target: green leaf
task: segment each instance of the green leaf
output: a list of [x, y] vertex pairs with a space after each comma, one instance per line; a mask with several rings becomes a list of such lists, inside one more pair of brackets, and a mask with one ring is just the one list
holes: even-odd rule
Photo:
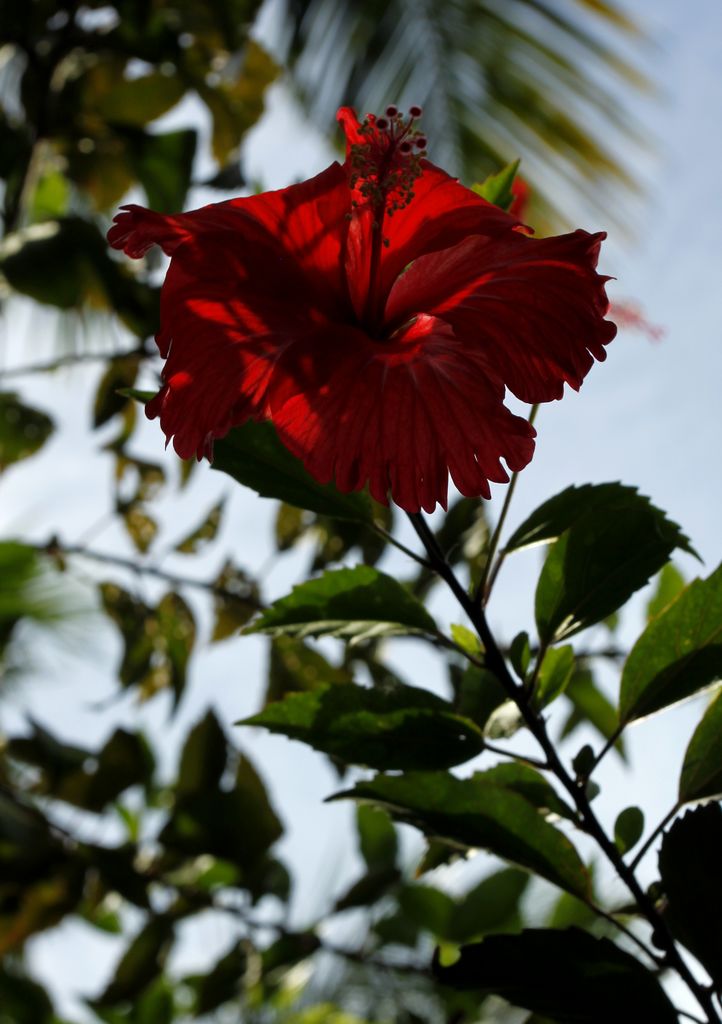
[[120, 960], [113, 977], [101, 995], [95, 999], [90, 1001], [91, 1005], [102, 1007], [112, 1006], [118, 1003], [133, 1000], [159, 975], [173, 937], [173, 925], [169, 918], [161, 916], [151, 920], [133, 939]]
[[456, 624], [452, 623], [450, 627], [451, 637], [457, 645], [468, 654], [474, 656], [478, 656], [482, 650], [481, 643], [478, 636], [464, 625]]
[[237, 724], [260, 726], [303, 742], [348, 764], [356, 764], [384, 770], [433, 770], [447, 768], [467, 761], [484, 749], [483, 737], [478, 727], [455, 713], [447, 702], [423, 689], [405, 686], [382, 690], [350, 685], [331, 685], [288, 696], [284, 700], [267, 705], [263, 711]]
[[322, 654], [301, 641], [284, 636], [279, 636], [272, 640], [270, 650], [268, 683], [264, 699], [264, 705], [281, 700], [290, 693], [303, 693], [328, 684], [342, 685], [353, 683], [352, 675], [346, 669], [332, 665]]
[[195, 641], [196, 629], [194, 616], [188, 604], [177, 593], [169, 592], [161, 600], [157, 608], [157, 619], [164, 657], [164, 672], [163, 685], [169, 685], [173, 691], [174, 706], [178, 705], [185, 689], [188, 663]]
[[96, 107], [97, 111], [106, 121], [116, 124], [128, 125], [140, 128], [159, 117], [179, 102], [185, 91], [185, 84], [178, 75], [169, 75], [155, 72], [150, 74], [120, 81], [100, 99]]
[[33, 455], [46, 443], [54, 428], [53, 421], [46, 414], [24, 404], [14, 393], [0, 393], [0, 473], [12, 464]]
[[360, 852], [369, 870], [376, 871], [395, 867], [398, 849], [398, 843], [396, 831], [387, 812], [379, 808], [364, 804], [358, 804], [356, 811], [356, 821]]
[[248, 963], [248, 952], [247, 943], [243, 940], [233, 944], [208, 973], [186, 976], [183, 980], [194, 992], [193, 1016], [198, 1017], [212, 1012], [223, 1004], [239, 997]]
[[575, 656], [573, 647], [569, 645], [548, 649], [545, 654], [539, 672], [535, 694], [535, 702], [539, 709], [549, 704], [564, 692], [572, 677], [575, 666]]
[[231, 561], [227, 561], [218, 576], [213, 582], [214, 625], [211, 640], [217, 642], [232, 636], [244, 626], [259, 609], [261, 603], [257, 584], [245, 571], [234, 565]]
[[497, 995], [516, 1005], [552, 1018], [555, 1024], [607, 1024], [614, 1020], [626, 1022], [652, 1020], [657, 1024], [678, 1024], [677, 1013], [653, 974], [634, 957], [605, 938], [599, 939], [575, 927], [562, 931], [551, 929], [528, 929], [517, 935], [491, 935], [478, 944], [462, 947], [459, 958], [450, 966], [443, 967], [436, 955], [432, 971], [440, 983], [456, 990], [473, 990], [481, 997]]
[[197, 132], [191, 128], [162, 134], [137, 133], [129, 136], [130, 163], [147, 196], [149, 206], [160, 212], [172, 213], [183, 207], [190, 184], [197, 142]]
[[175, 545], [173, 550], [185, 554], [195, 554], [209, 542], [215, 539], [219, 529], [225, 501], [221, 500], [212, 507], [202, 522], [179, 542]]
[[343, 494], [332, 484], [319, 484], [305, 469], [302, 463], [282, 444], [270, 422], [249, 422], [232, 430], [226, 437], [215, 442], [212, 467], [227, 473], [240, 483], [257, 491], [261, 496], [276, 498], [301, 508], [338, 518], [370, 522], [371, 508], [368, 497], [361, 493]]
[[0, 970], [0, 1020], [5, 1024], [56, 1024], [57, 1020], [53, 1012], [52, 1004], [46, 991], [40, 984], [21, 973], [18, 965], [8, 962]]
[[625, 854], [635, 846], [642, 836], [644, 829], [644, 815], [641, 809], [635, 806], [630, 806], [621, 812], [616, 819], [614, 829], [614, 841], [621, 854]]
[[482, 772], [476, 773], [476, 777], [510, 788], [524, 797], [541, 813], [546, 817], [551, 815], [576, 821], [576, 813], [556, 792], [543, 775], [530, 766], [520, 763], [510, 762], [499, 764]]
[[694, 581], [681, 592], [674, 602], [652, 620], [633, 647], [623, 669], [619, 703], [620, 718], [625, 723], [638, 719], [685, 699], [722, 678], [722, 565], [706, 579]]
[[657, 578], [657, 582], [654, 594], [647, 603], [646, 615], [648, 620], [656, 616], [672, 602], [684, 588], [686, 584], [685, 578], [676, 566], [670, 562], [662, 568]]
[[517, 928], [520, 920], [520, 902], [529, 884], [529, 875], [524, 871], [514, 868], [505, 868], [486, 877], [460, 900], [454, 910], [448, 929], [448, 940], [457, 943], [464, 943], [490, 933], [496, 933]]
[[[545, 502], [534, 511], [520, 526], [505, 545], [505, 552], [510, 552], [554, 541], [586, 515], [594, 510], [607, 511], [611, 516], [619, 508], [625, 508], [628, 502], [633, 507], [640, 502], [652, 508], [647, 499], [639, 495], [636, 488], [615, 482], [603, 484], [587, 484], [579, 486], [571, 486]], [[694, 554], [686, 537], [672, 524], [667, 521], [663, 513], [654, 509], [665, 531], [677, 538], [675, 546]]]
[[50, 219], [61, 217], [67, 213], [70, 199], [70, 189], [67, 177], [57, 169], [50, 167], [41, 177], [32, 194], [32, 200], [29, 212], [29, 219], [31, 223], [35, 223]]
[[686, 750], [679, 785], [679, 802], [683, 803], [695, 800], [722, 796], [722, 690], [714, 698], [696, 729]]
[[135, 382], [140, 364], [140, 357], [136, 355], [130, 355], [123, 358], [111, 360], [97, 387], [94, 405], [93, 418], [93, 425], [96, 429], [125, 408], [129, 397], [128, 392], [134, 390], [132, 386]]
[[414, 927], [428, 931], [438, 939], [444, 939], [448, 937], [450, 925], [455, 909], [454, 901], [449, 895], [431, 886], [416, 884], [404, 886], [399, 893], [398, 900], [401, 913]]
[[719, 924], [722, 919], [722, 880], [719, 867], [722, 862], [722, 809], [715, 803], [693, 809], [675, 821], [663, 839], [659, 857], [659, 867], [662, 885], [666, 898], [665, 918], [673, 934], [703, 965], [719, 988], [722, 981], [722, 931]]
[[[581, 669], [577, 667], [565, 691], [565, 696], [573, 706], [561, 730], [561, 738], [568, 736], [582, 723], [587, 723], [597, 730], [604, 739], [608, 740], [618, 731], [619, 721], [616, 709], [596, 684], [592, 672], [585, 668]], [[620, 735], [614, 745], [622, 760], [626, 759], [623, 739]]]
[[481, 847], [534, 872], [566, 890], [583, 897], [589, 893], [589, 879], [585, 868], [569, 839], [545, 820], [528, 800], [513, 789], [478, 774], [463, 781], [443, 772], [424, 772], [393, 776], [377, 776], [369, 782], [361, 782], [352, 790], [337, 794], [330, 799], [354, 798], [386, 807], [394, 818], [413, 824], [427, 835], [446, 840], [462, 847]]
[[471, 185], [472, 190], [487, 201], [507, 211], [513, 200], [512, 185], [521, 161], [517, 159], [503, 168], [498, 173], [490, 175], [481, 183]]
[[529, 667], [531, 656], [529, 637], [528, 632], [522, 631], [514, 637], [510, 645], [509, 652], [509, 659], [519, 679], [523, 682], [526, 678], [526, 674]]
[[[587, 494], [587, 506], [563, 532], [548, 554], [537, 585], [535, 604], [537, 626], [542, 643], [559, 641], [607, 617], [616, 610], [657, 571], [665, 564], [676, 547], [692, 552], [689, 543], [677, 526], [634, 489], [613, 483], [591, 489]], [[572, 506], [579, 512], [579, 491], [572, 497]]]
[[287, 635], [303, 638], [329, 635], [357, 640], [378, 638], [382, 636], [436, 633], [435, 623], [423, 606], [395, 579], [367, 566], [359, 566], [352, 569], [340, 569], [327, 572], [320, 577], [294, 587], [291, 594], [273, 603], [245, 632], [251, 633], [260, 632], [274, 636]]

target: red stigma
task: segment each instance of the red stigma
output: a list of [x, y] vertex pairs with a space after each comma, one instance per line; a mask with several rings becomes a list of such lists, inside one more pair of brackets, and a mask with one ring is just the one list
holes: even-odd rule
[[409, 112], [411, 118], [416, 119], [422, 116], [423, 110], [420, 106], [414, 105], [410, 107]]

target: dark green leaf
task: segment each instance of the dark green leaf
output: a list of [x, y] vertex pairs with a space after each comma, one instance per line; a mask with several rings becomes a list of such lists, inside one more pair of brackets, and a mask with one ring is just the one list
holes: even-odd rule
[[517, 159], [503, 168], [497, 173], [489, 175], [483, 182], [472, 185], [472, 190], [489, 202], [505, 210], [509, 208], [513, 200], [512, 185], [521, 161]]
[[706, 969], [718, 987], [722, 984], [722, 882], [720, 867], [722, 860], [722, 810], [717, 802], [693, 809], [675, 821], [663, 839], [659, 857], [659, 867], [662, 885], [666, 898], [665, 918], [674, 936], [687, 947]]
[[631, 806], [621, 812], [617, 817], [614, 828], [614, 839], [620, 853], [624, 854], [633, 848], [641, 838], [644, 830], [644, 815], [640, 808]]
[[56, 1020], [50, 998], [44, 988], [38, 983], [21, 973], [12, 963], [8, 962], [0, 970], [0, 1024], [55, 1024]]
[[157, 608], [157, 619], [165, 662], [164, 667], [167, 678], [162, 683], [171, 687], [174, 698], [174, 703], [176, 707], [184, 692], [186, 681], [187, 666], [195, 641], [196, 629], [194, 616], [188, 604], [177, 593], [169, 592], [161, 600]]
[[587, 484], [579, 486], [571, 486], [545, 502], [534, 511], [517, 529], [505, 545], [505, 551], [511, 552], [557, 540], [567, 530], [586, 514], [596, 509], [613, 509], [620, 499], [634, 498], [637, 494], [636, 489], [617, 483]]
[[97, 428], [106, 422], [117, 413], [123, 410], [128, 401], [127, 392], [133, 388], [140, 364], [140, 357], [136, 355], [130, 355], [121, 359], [111, 360], [98, 385], [95, 398], [93, 418], [93, 426]]
[[[594, 727], [606, 741], [618, 731], [619, 721], [615, 708], [597, 685], [591, 672], [587, 669], [576, 669], [565, 691], [565, 695], [572, 705], [572, 709], [562, 728], [561, 739], [571, 734], [581, 723], [587, 723]], [[615, 748], [624, 761], [626, 756], [622, 736], [615, 743]]]
[[328, 684], [344, 685], [352, 683], [352, 676], [346, 669], [332, 665], [322, 654], [301, 641], [284, 636], [279, 636], [271, 641], [268, 684], [264, 700], [264, 705], [280, 700], [290, 693], [303, 693]]
[[722, 691], [716, 695], [696, 729], [686, 750], [679, 785], [679, 801], [683, 803], [695, 800], [722, 796]]
[[193, 1017], [198, 1017], [210, 1013], [225, 1003], [238, 998], [242, 989], [244, 977], [248, 961], [248, 951], [246, 942], [242, 941], [233, 945], [224, 956], [220, 958], [211, 970], [207, 974], [187, 976], [183, 982], [190, 986], [194, 993]]
[[320, 485], [305, 469], [301, 461], [293, 456], [278, 438], [271, 422], [254, 423], [250, 421], [242, 426], [234, 428], [226, 437], [215, 442], [213, 468], [226, 472], [240, 483], [255, 490], [263, 497], [277, 498], [296, 506], [333, 517], [368, 522], [371, 516], [369, 499], [362, 493], [343, 494], [331, 484]]
[[227, 738], [214, 712], [209, 709], [204, 716], [189, 733], [183, 748], [178, 774], [177, 791], [179, 795], [194, 795], [218, 788], [227, 764]]
[[396, 865], [398, 846], [396, 831], [387, 812], [379, 808], [364, 804], [358, 804], [356, 811], [356, 823], [359, 841], [359, 849], [370, 871], [392, 868]]
[[576, 927], [562, 931], [547, 929], [526, 930], [517, 935], [493, 935], [474, 945], [462, 947], [459, 959], [448, 967], [443, 966], [436, 955], [433, 973], [441, 983], [455, 989], [477, 991], [480, 996], [497, 995], [516, 1005], [550, 1017], [558, 1024], [607, 1024], [611, 1021], [628, 1022], [654, 1020], [655, 1024], [677, 1024], [677, 1013], [653, 974], [635, 958], [605, 938], [598, 939]]
[[359, 566], [352, 569], [340, 569], [327, 572], [320, 577], [294, 587], [291, 594], [275, 602], [245, 632], [263, 632], [273, 636], [288, 635], [301, 638], [326, 635], [357, 639], [373, 639], [383, 636], [436, 632], [435, 623], [423, 606], [395, 579], [367, 566]]
[[217, 537], [224, 505], [224, 501], [220, 501], [213, 506], [199, 526], [193, 530], [174, 546], [174, 551], [186, 554], [193, 554]]
[[133, 939], [120, 960], [113, 977], [101, 995], [90, 1004], [105, 1007], [135, 999], [160, 973], [173, 937], [173, 924], [167, 917], [157, 917], [149, 922]]
[[129, 147], [130, 163], [147, 196], [149, 206], [160, 212], [172, 213], [183, 207], [191, 181], [191, 176], [197, 141], [197, 132], [191, 128], [162, 134], [129, 133]]
[[509, 659], [517, 675], [521, 681], [525, 680], [531, 657], [529, 638], [528, 632], [522, 631], [513, 639], [509, 649]]
[[398, 898], [400, 910], [406, 919], [416, 928], [425, 930], [438, 939], [447, 938], [455, 908], [454, 900], [445, 893], [431, 886], [415, 884], [404, 886], [399, 893]]
[[508, 701], [506, 692], [494, 674], [485, 669], [481, 669], [474, 665], [467, 665], [454, 683], [456, 697], [455, 704], [459, 713], [475, 722], [484, 730], [487, 726], [494, 712]]
[[420, 828], [427, 835], [440, 838], [464, 847], [481, 847], [531, 870], [562, 888], [582, 896], [589, 892], [589, 879], [585, 868], [568, 838], [544, 820], [535, 807], [516, 791], [478, 775], [462, 781], [446, 773], [410, 773], [400, 776], [378, 776], [366, 783], [358, 783], [354, 789], [337, 795], [331, 799], [351, 797], [387, 807], [392, 816]]
[[682, 591], [673, 603], [651, 621], [634, 646], [625, 664], [622, 675], [619, 706], [621, 721], [632, 721], [669, 706], [688, 697], [722, 678], [722, 565], [717, 570], [704, 580], [697, 579]]
[[483, 737], [477, 726], [453, 712], [451, 706], [439, 697], [419, 688], [404, 686], [382, 690], [350, 685], [331, 685], [288, 696], [284, 700], [269, 704], [259, 713], [237, 724], [260, 726], [303, 742], [348, 764], [358, 764], [382, 770], [433, 770], [445, 768], [468, 761], [483, 749]]
[[158, 73], [153, 73], [130, 79], [121, 80], [103, 96], [97, 106], [98, 113], [108, 122], [141, 127], [161, 116], [181, 99], [185, 91], [184, 82], [176, 75], [169, 75]]
[[561, 647], [551, 648], [546, 651], [539, 671], [535, 695], [535, 703], [540, 708], [546, 706], [564, 692], [572, 677], [575, 665], [574, 649], [570, 644]]
[[[692, 551], [687, 540], [676, 525], [634, 489], [615, 484], [592, 487], [586, 495], [587, 507], [559, 537], [548, 554], [536, 589], [535, 612], [540, 639], [547, 643], [563, 639], [609, 616], [664, 565], [675, 548]], [[578, 507], [581, 489], [573, 494], [572, 504]]]
[[552, 815], [576, 821], [575, 812], [565, 801], [561, 799], [553, 788], [541, 774], [530, 766], [514, 762], [499, 764], [485, 771], [476, 773], [475, 778], [483, 779], [509, 788], [523, 796], [546, 817]]
[[662, 568], [657, 578], [655, 592], [648, 602], [646, 612], [648, 620], [656, 616], [672, 602], [684, 588], [686, 583], [684, 576], [674, 564], [670, 562]]
[[490, 933], [496, 933], [508, 930], [516, 930], [520, 922], [520, 902], [529, 882], [529, 874], [516, 868], [506, 868], [489, 875], [480, 882], [459, 901], [453, 912], [448, 931], [449, 940], [456, 943], [464, 943]]
[[45, 443], [53, 431], [53, 421], [45, 414], [22, 403], [14, 393], [0, 393], [0, 473], [12, 464], [35, 454]]
[[232, 636], [240, 630], [259, 609], [261, 605], [258, 587], [255, 581], [243, 570], [234, 565], [231, 561], [227, 561], [213, 584], [214, 588], [213, 597], [215, 619], [211, 638], [214, 643]]
[[347, 889], [342, 896], [337, 899], [334, 905], [334, 913], [357, 907], [369, 907], [386, 895], [392, 887], [398, 883], [401, 877], [401, 871], [396, 867], [387, 867], [369, 871]]

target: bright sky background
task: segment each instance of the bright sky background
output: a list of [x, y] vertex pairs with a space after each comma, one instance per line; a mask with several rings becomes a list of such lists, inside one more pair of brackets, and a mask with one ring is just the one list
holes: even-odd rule
[[[722, 556], [719, 525], [722, 505], [721, 439], [722, 323], [720, 237], [722, 210], [719, 169], [722, 164], [722, 6], [718, 0], [628, 0], [630, 11], [647, 26], [658, 47], [643, 57], [661, 84], [662, 95], [654, 102], [627, 96], [658, 141], [656, 157], [643, 168], [651, 183], [634, 242], [610, 238], [603, 255], [603, 270], [619, 279], [608, 288], [613, 298], [638, 300], [651, 321], [666, 328], [664, 341], [653, 343], [634, 333], [621, 334], [611, 346], [607, 362], [594, 368], [580, 393], [540, 410], [537, 455], [519, 482], [509, 522], [512, 526], [542, 501], [571, 483], [617, 480], [636, 485], [685, 529], [706, 564], [702, 570], [687, 556], [678, 563], [688, 576], [714, 569]], [[99, 720], [146, 728], [162, 740], [168, 767], [174, 763], [178, 741], [212, 700], [225, 727], [257, 708], [263, 675], [263, 642], [249, 637], [217, 645], [196, 660], [189, 690], [177, 717], [170, 722], [164, 697], [140, 709], [127, 697], [117, 697], [113, 681], [120, 641], [99, 619], [91, 636], [76, 634], [64, 646], [40, 653], [30, 681], [2, 703], [3, 729], [13, 731], [32, 713], [64, 737], [99, 744]], [[78, 541], [103, 513], [110, 491], [111, 460], [99, 450], [115, 428], [89, 433], [90, 402], [98, 369], [85, 368], [23, 381], [23, 395], [58, 415], [62, 428], [39, 457], [5, 474], [0, 485], [0, 535], [45, 541], [54, 530], [68, 542]], [[295, 923], [309, 921], [356, 871], [350, 807], [321, 803], [339, 784], [320, 756], [283, 739], [235, 729], [232, 734], [260, 767], [289, 830], [278, 851], [291, 862], [297, 885], [294, 910]], [[703, 708], [698, 700], [641, 725], [631, 735], [633, 775], [622, 772], [615, 754], [606, 759], [600, 807], [609, 822], [623, 806], [637, 802], [649, 811], [648, 825], [656, 824], [673, 801], [684, 745]], [[165, 529], [155, 550], [170, 548], [222, 494], [234, 492], [216, 562], [229, 550], [252, 571], [264, 566], [271, 550], [272, 506], [202, 466], [187, 493], [160, 504]], [[118, 942], [78, 923], [68, 923], [33, 944], [31, 966], [52, 981], [66, 1012], [77, 1010], [76, 996], [97, 994], [118, 955]], [[299, 123], [288, 98], [275, 89], [269, 112], [247, 143], [247, 169], [275, 188], [320, 170], [333, 157], [328, 145]], [[529, 626], [539, 552], [531, 552], [506, 567], [491, 607], [492, 623], [506, 639]], [[56, 353], [56, 327], [51, 317], [11, 304], [0, 328], [0, 366], [27, 362], [33, 336], [33, 358], [42, 361]], [[233, 938], [229, 923], [206, 919], [180, 953], [179, 970], [205, 967]], [[439, 669], [417, 644], [397, 645], [399, 663], [410, 683], [439, 687]], [[307, 550], [270, 571], [267, 596], [280, 596], [305, 569]], [[169, 463], [157, 424], [146, 424], [136, 447], [139, 454]], [[129, 550], [121, 532], [112, 526], [92, 540], [98, 550]], [[641, 623], [641, 600], [625, 624], [625, 637], [633, 640]], [[437, 598], [433, 608], [443, 622], [457, 617], [452, 602]], [[181, 556], [167, 556], [163, 567], [186, 574], [191, 571]], [[392, 556], [382, 568], [403, 574], [403, 558]], [[469, 876], [448, 872], [447, 883], [467, 888]], [[151, 597], [159, 591], [146, 580], [138, 580], [140, 592]], [[114, 698], [107, 715], [98, 715], [97, 704]], [[107, 345], [123, 341], [105, 326]], [[190, 595], [204, 624], [203, 602]], [[112, 839], [111, 824], [95, 839]], [[476, 877], [484, 861], [468, 869]]]

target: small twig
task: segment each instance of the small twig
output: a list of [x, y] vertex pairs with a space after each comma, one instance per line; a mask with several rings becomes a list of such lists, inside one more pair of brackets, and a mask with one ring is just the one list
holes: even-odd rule
[[[507, 490], [499, 517], [491, 538], [485, 566], [473, 598], [475, 604], [485, 606], [488, 601], [495, 580], [506, 556], [506, 550], [502, 549], [492, 567], [493, 562], [519, 476], [519, 471], [513, 473]], [[528, 420], [529, 424], [533, 425], [539, 408], [539, 404], [532, 406]]]
[[647, 838], [630, 862], [629, 867], [633, 871], [641, 861], [651, 846], [667, 824], [679, 811], [681, 805], [678, 801], [665, 816]]
[[599, 753], [595, 758], [587, 774], [587, 778], [591, 777], [592, 773], [596, 770], [600, 763], [606, 755], [616, 743], [620, 737], [622, 732], [625, 727], [626, 723], [621, 723], [609, 737]]
[[250, 593], [246, 595], [228, 589], [213, 582], [186, 577], [165, 571], [153, 565], [143, 564], [129, 558], [87, 548], [80, 545], [63, 545], [54, 539], [44, 545], [29, 545], [39, 552], [51, 556], [75, 556], [87, 558], [93, 561], [119, 567], [137, 574], [149, 576], [163, 581], [175, 588], [187, 586], [203, 590], [223, 599], [251, 604], [259, 611], [266, 607]]
[[142, 344], [141, 346], [123, 352], [105, 353], [78, 353], [59, 357], [54, 360], [44, 363], [39, 363], [16, 367], [0, 371], [0, 379], [5, 379], [38, 373], [51, 372], [66, 366], [94, 362], [117, 362], [135, 356], [148, 358], [153, 354]]
[[374, 521], [371, 528], [380, 536], [410, 558], [428, 570], [432, 568], [429, 561], [412, 550], [405, 545], [396, 538], [388, 531], [378, 523]]
[[507, 757], [520, 762], [525, 763], [541, 771], [545, 771], [549, 769], [549, 764], [545, 761], [522, 754], [504, 749], [485, 740], [484, 743], [484, 749], [496, 754]]
[[632, 941], [650, 958], [657, 968], [662, 968], [664, 965], [664, 960], [653, 951], [649, 949], [643, 941], [636, 936], [632, 930], [614, 917], [614, 915], [604, 910], [592, 901], [584, 901], [590, 910], [611, 924], [625, 935]]

